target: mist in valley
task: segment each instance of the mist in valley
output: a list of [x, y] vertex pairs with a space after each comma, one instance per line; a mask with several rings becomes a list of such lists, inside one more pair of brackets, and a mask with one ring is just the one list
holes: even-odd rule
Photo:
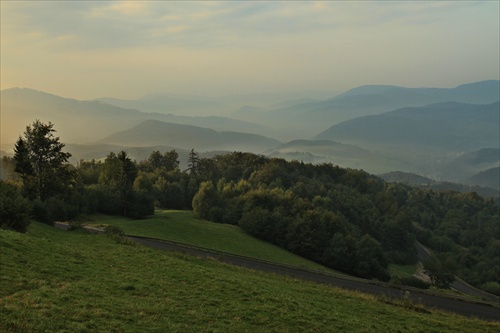
[[[110, 151], [125, 150], [136, 160], [145, 159], [152, 150], [178, 150], [184, 157], [192, 149], [209, 156], [222, 152], [243, 151], [317, 164], [331, 163], [380, 175], [396, 171], [423, 176], [433, 181], [461, 183], [498, 189], [496, 171], [499, 166], [499, 71], [497, 3], [395, 3], [389, 8], [385, 2], [359, 4], [320, 2], [274, 2], [253, 4], [248, 2], [175, 4], [152, 2], [24, 3], [2, 2], [1, 151], [4, 156], [12, 155], [14, 142], [35, 119], [54, 123], [57, 134], [71, 151], [74, 165], [80, 160], [104, 159]], [[465, 16], [470, 20], [466, 30], [462, 23]], [[95, 28], [113, 26], [113, 31]], [[61, 14], [55, 20], [52, 12]]]

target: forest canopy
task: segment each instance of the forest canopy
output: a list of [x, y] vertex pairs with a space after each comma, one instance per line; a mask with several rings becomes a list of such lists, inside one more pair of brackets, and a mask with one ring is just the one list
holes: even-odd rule
[[[49, 224], [56, 220], [70, 220], [81, 214], [107, 213], [139, 218], [154, 214], [155, 207], [169, 209], [193, 209], [197, 217], [219, 223], [227, 223], [237, 225], [250, 234], [329, 267], [358, 276], [386, 281], [390, 279], [388, 263], [411, 264], [417, 261], [415, 242], [419, 242], [433, 250], [437, 255], [440, 267], [461, 277], [473, 285], [494, 291], [499, 289], [500, 265], [497, 260], [500, 253], [500, 211], [498, 202], [472, 193], [420, 189], [396, 183], [388, 183], [361, 170], [342, 168], [332, 164], [316, 165], [240, 152], [217, 155], [211, 158], [200, 158], [193, 148], [190, 153], [189, 169], [184, 171], [179, 168], [178, 153], [174, 150], [165, 152], [153, 151], [147, 160], [133, 162], [125, 151], [109, 153], [103, 161], [81, 161], [75, 166], [66, 163], [69, 154], [62, 151], [63, 146], [53, 134], [53, 126], [35, 122], [18, 141], [14, 158], [3, 158], [4, 167], [17, 171], [0, 190], [21, 194], [26, 198], [18, 212], [26, 225], [26, 216], [20, 213], [29, 206], [31, 217]], [[38, 135], [41, 142], [50, 143], [52, 148], [41, 154], [40, 159], [47, 162], [47, 170], [41, 171], [30, 151], [29, 134], [39, 126], [46, 129]], [[4, 227], [13, 228], [10, 222]]]

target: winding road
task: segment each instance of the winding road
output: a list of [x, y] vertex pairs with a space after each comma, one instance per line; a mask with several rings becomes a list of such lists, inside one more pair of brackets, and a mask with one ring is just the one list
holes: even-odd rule
[[[500, 321], [500, 298], [492, 295], [486, 295], [462, 281], [457, 281], [459, 288], [472, 289], [465, 291], [482, 297], [489, 296], [487, 300], [474, 299], [469, 297], [451, 296], [447, 294], [375, 281], [343, 275], [310, 270], [236, 255], [175, 242], [145, 237], [127, 235], [128, 238], [146, 246], [166, 251], [174, 251], [205, 258], [212, 258], [222, 262], [255, 270], [273, 273], [335, 286], [346, 289], [372, 294], [402, 299], [410, 299], [417, 304], [421, 304], [430, 309], [435, 308], [470, 317], [474, 317], [490, 321]], [[431, 256], [423, 246], [419, 245], [419, 257]], [[56, 222], [55, 227], [68, 230], [70, 225]], [[85, 228], [93, 233], [103, 233], [103, 229], [91, 228]]]
[[205, 258], [213, 258], [222, 262], [261, 271], [269, 272], [321, 283], [333, 285], [343, 288], [378, 295], [383, 295], [393, 298], [404, 298], [423, 305], [427, 308], [433, 308], [440, 309], [466, 316], [492, 321], [500, 321], [500, 305], [498, 301], [481, 300], [422, 290], [414, 288], [396, 285], [342, 275], [327, 274], [323, 272], [303, 269], [291, 266], [283, 265], [265, 261], [202, 248], [179, 243], [151, 238], [135, 236], [126, 236], [141, 244], [166, 251], [175, 251]]

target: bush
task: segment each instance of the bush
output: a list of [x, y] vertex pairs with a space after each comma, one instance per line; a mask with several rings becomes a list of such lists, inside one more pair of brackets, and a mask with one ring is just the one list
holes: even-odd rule
[[132, 246], [137, 244], [132, 240], [126, 237], [123, 230], [120, 227], [112, 225], [107, 225], [105, 228], [105, 232], [108, 237], [113, 240], [117, 243], [126, 245], [130, 245]]
[[480, 289], [498, 296], [500, 296], [500, 283], [494, 282], [487, 282], [487, 283], [482, 284]]
[[390, 281], [395, 284], [413, 287], [421, 289], [429, 289], [431, 285], [428, 283], [415, 277], [411, 276], [412, 277], [395, 277]]
[[105, 228], [105, 233], [111, 235], [115, 235], [122, 236], [124, 235], [124, 231], [119, 227], [114, 225], [107, 225]]
[[78, 215], [78, 208], [72, 203], [62, 199], [62, 198], [58, 196], [56, 197], [52, 197], [48, 199], [45, 203], [45, 207], [47, 208], [50, 218], [54, 221], [66, 221], [72, 219]]
[[28, 213], [30, 209], [29, 202], [23, 198], [18, 188], [11, 184], [1, 181], [0, 180], [0, 227], [2, 228], [11, 229], [20, 232], [26, 232], [29, 224]]
[[39, 222], [53, 226], [54, 222], [50, 215], [49, 209], [46, 206], [44, 202], [43, 202], [39, 199], [35, 199], [32, 203], [31, 211], [31, 215], [33, 219]]

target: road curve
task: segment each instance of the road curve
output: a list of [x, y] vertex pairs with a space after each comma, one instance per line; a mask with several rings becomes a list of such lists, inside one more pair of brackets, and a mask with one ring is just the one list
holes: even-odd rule
[[[478, 289], [469, 284], [463, 280], [456, 276], [455, 275], [455, 281], [451, 285], [452, 288], [461, 292], [465, 294], [470, 295], [488, 300], [496, 303], [500, 303], [500, 297], [497, 296]], [[428, 261], [432, 257], [432, 253], [424, 246], [420, 243], [416, 241], [415, 246], [417, 250], [418, 259], [422, 262]]]
[[424, 291], [419, 289], [340, 275], [327, 274], [322, 272], [303, 269], [235, 255], [169, 241], [129, 235], [128, 237], [141, 244], [162, 250], [175, 251], [206, 258], [210, 257], [229, 264], [246, 267], [251, 269], [279, 274], [321, 283], [333, 285], [343, 288], [378, 295], [384, 295], [393, 298], [411, 298], [414, 302], [422, 304], [426, 307], [440, 309], [466, 316], [492, 321], [500, 321], [500, 304], [496, 302], [474, 300], [458, 296], [454, 297], [436, 292]]

